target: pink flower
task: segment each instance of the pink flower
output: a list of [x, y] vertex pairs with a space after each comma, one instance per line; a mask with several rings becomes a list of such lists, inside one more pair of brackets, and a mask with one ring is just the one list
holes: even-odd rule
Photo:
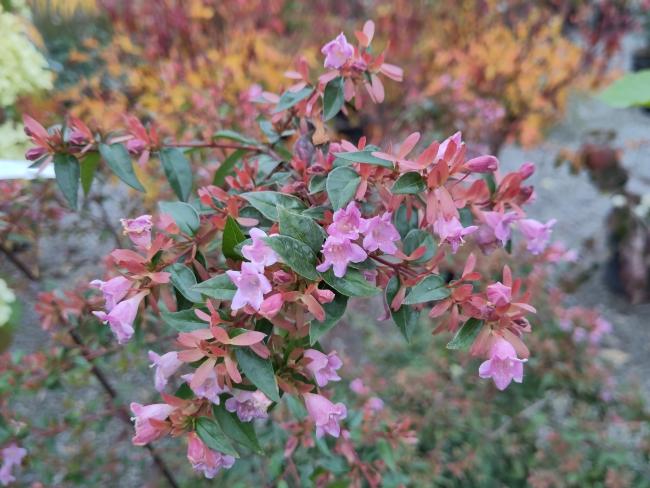
[[315, 292], [314, 292], [319, 303], [324, 304], [332, 302], [334, 300], [335, 296], [334, 292], [330, 290], [324, 289], [316, 289]]
[[394, 242], [400, 240], [400, 235], [394, 226], [391, 221], [392, 213], [386, 212], [381, 216], [376, 216], [363, 221], [361, 230], [365, 235], [363, 242], [363, 246], [368, 252], [372, 252], [378, 249], [387, 254], [395, 254], [397, 251], [397, 247]]
[[482, 215], [484, 222], [480, 228], [477, 236], [477, 240], [482, 249], [485, 251], [496, 246], [498, 240], [502, 246], [505, 246], [511, 235], [510, 225], [519, 218], [518, 214], [514, 212], [504, 212], [484, 211]]
[[494, 156], [488, 155], [484, 155], [471, 159], [465, 163], [465, 167], [471, 172], [484, 173], [488, 173], [493, 172], [498, 170], [499, 164], [499, 160]]
[[341, 33], [333, 40], [329, 42], [322, 47], [321, 51], [325, 56], [324, 67], [330, 69], [340, 69], [347, 61], [351, 59], [354, 54], [354, 47], [350, 44], [348, 42], [344, 33]]
[[364, 405], [364, 408], [369, 410], [372, 412], [377, 413], [384, 409], [384, 401], [377, 397], [372, 397], [368, 399]]
[[345, 209], [342, 208], [336, 211], [333, 216], [333, 223], [328, 226], [327, 230], [329, 235], [342, 239], [356, 240], [359, 236], [359, 232], [363, 222], [360, 212], [355, 202], [350, 202]]
[[305, 367], [314, 377], [318, 386], [321, 387], [325, 386], [330, 381], [340, 381], [340, 378], [336, 372], [343, 365], [335, 350], [326, 355], [318, 350], [313, 349], [309, 349], [304, 352], [304, 357], [309, 360]]
[[48, 153], [48, 149], [40, 146], [38, 146], [29, 149], [26, 151], [25, 156], [26, 159], [31, 161], [35, 161], [37, 160]]
[[148, 145], [147, 141], [135, 137], [130, 139], [126, 142], [126, 147], [129, 153], [136, 155], [141, 154], [146, 148], [147, 150]]
[[233, 283], [237, 286], [237, 290], [231, 304], [232, 311], [236, 311], [248, 304], [256, 311], [258, 311], [263, 301], [263, 295], [271, 291], [272, 288], [270, 283], [263, 273], [262, 269], [258, 264], [244, 262], [241, 266], [241, 271], [228, 270], [226, 273]]
[[4, 487], [17, 480], [12, 473], [13, 468], [21, 465], [23, 459], [27, 454], [27, 450], [19, 447], [14, 443], [2, 449], [2, 465], [0, 468], [0, 483]]
[[234, 457], [220, 452], [209, 449], [201, 440], [195, 432], [188, 433], [188, 444], [187, 457], [194, 470], [198, 472], [202, 472], [206, 478], [211, 479], [215, 477], [221, 469], [229, 469], [234, 465], [235, 461]]
[[167, 432], [167, 427], [161, 425], [173, 411], [175, 407], [165, 404], [156, 404], [144, 405], [133, 402], [130, 407], [135, 416], [131, 419], [135, 421], [135, 428], [136, 434], [132, 439], [132, 443], [137, 446], [143, 446], [163, 436]]
[[174, 374], [180, 368], [183, 363], [178, 359], [178, 355], [176, 351], [172, 351], [164, 354], [162, 356], [150, 350], [147, 355], [152, 362], [151, 367], [156, 367], [155, 376], [155, 386], [157, 391], [163, 391], [168, 382], [168, 378]]
[[325, 259], [316, 269], [321, 272], [324, 272], [332, 266], [334, 275], [339, 278], [344, 276], [347, 270], [347, 266], [351, 262], [357, 263], [362, 262], [367, 258], [366, 252], [358, 245], [346, 239], [342, 239], [334, 236], [330, 236], [326, 240], [323, 246], [322, 252]]
[[131, 286], [131, 281], [122, 276], [118, 276], [107, 281], [97, 280], [90, 281], [90, 286], [98, 289], [104, 294], [105, 306], [106, 310], [110, 312], [127, 294]]
[[233, 389], [232, 394], [234, 396], [226, 400], [225, 405], [226, 409], [231, 412], [236, 412], [239, 419], [243, 422], [248, 422], [254, 419], [264, 419], [268, 418], [267, 408], [271, 405], [272, 401], [265, 396], [262, 392], [258, 390], [253, 392], [243, 390]]
[[551, 219], [545, 224], [532, 219], [524, 219], [519, 222], [519, 229], [522, 233], [527, 241], [527, 250], [535, 255], [539, 254], [544, 251], [550, 239], [551, 229], [556, 222], [556, 219]]
[[213, 367], [208, 373], [202, 383], [192, 388], [191, 384], [194, 373], [183, 375], [180, 377], [189, 384], [191, 389], [198, 398], [204, 398], [217, 405], [220, 405], [220, 394], [230, 392], [229, 388], [225, 384], [223, 388], [219, 386], [217, 375], [215, 370]]
[[452, 253], [456, 253], [461, 244], [465, 243], [463, 237], [477, 230], [478, 226], [469, 226], [464, 228], [458, 218], [452, 217], [448, 220], [441, 216], [433, 225], [434, 232], [436, 232], [440, 238], [441, 243], [446, 242], [452, 246]]
[[263, 267], [272, 265], [279, 261], [279, 257], [263, 240], [268, 236], [265, 232], [257, 228], [252, 228], [250, 231], [250, 235], [252, 239], [252, 244], [248, 245], [242, 247], [242, 255], [247, 259], [253, 263], [259, 264]]
[[264, 299], [261, 305], [259, 310], [259, 314], [269, 319], [277, 315], [281, 309], [284, 303], [284, 299], [281, 293], [276, 293]]
[[120, 219], [124, 230], [124, 234], [128, 236], [135, 245], [140, 248], [148, 249], [151, 244], [151, 229], [153, 225], [151, 215], [142, 215], [134, 219]]
[[492, 378], [496, 386], [500, 390], [504, 390], [510, 383], [513, 379], [516, 383], [521, 383], [523, 379], [523, 364], [526, 360], [517, 358], [515, 349], [509, 342], [498, 336], [492, 346], [490, 352], [490, 358], [481, 364], [479, 368], [479, 376], [484, 379]]
[[508, 305], [511, 301], [511, 287], [505, 285], [500, 282], [496, 282], [496, 283], [489, 285], [486, 290], [488, 299], [491, 303], [498, 307]]
[[304, 393], [303, 397], [305, 401], [305, 405], [310, 416], [315, 423], [316, 427], [316, 434], [317, 438], [321, 438], [325, 433], [338, 438], [340, 434], [340, 420], [346, 418], [347, 414], [347, 409], [343, 403], [334, 404], [328, 399], [321, 395], [309, 393]]
[[366, 386], [364, 384], [361, 378], [357, 378], [351, 381], [349, 386], [352, 391], [358, 395], [366, 395], [370, 393], [370, 389]]
[[123, 344], [130, 340], [134, 332], [133, 324], [141, 301], [148, 292], [141, 292], [131, 298], [118, 303], [108, 314], [102, 311], [95, 311], [92, 313], [103, 322], [108, 323], [111, 329], [117, 338], [119, 344]]
[[438, 149], [436, 159], [442, 159], [447, 151], [452, 142], [457, 151], [461, 146], [462, 142], [462, 132], [458, 131], [443, 141], [440, 145]]

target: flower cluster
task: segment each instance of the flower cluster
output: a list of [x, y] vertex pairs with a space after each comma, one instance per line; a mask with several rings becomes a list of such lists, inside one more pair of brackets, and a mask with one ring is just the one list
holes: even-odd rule
[[[108, 258], [110, 279], [90, 283], [104, 295], [104, 309], [92, 313], [110, 328], [121, 345], [131, 340], [137, 327], [145, 328], [152, 315], [175, 330], [175, 340], [148, 353], [161, 403], [131, 405], [135, 423], [134, 445], [144, 445], [168, 435], [187, 437], [189, 463], [208, 478], [232, 466], [242, 450], [260, 451], [253, 421], [268, 419], [272, 410], [287, 395], [303, 402], [315, 437], [333, 436], [352, 451], [345, 423], [349, 409], [326, 388], [340, 379], [341, 359], [335, 351], [325, 351], [319, 340], [341, 320], [350, 298], [383, 295], [386, 314], [409, 341], [423, 311], [438, 322], [434, 332], [454, 334], [449, 346], [485, 359], [478, 376], [493, 379], [498, 389], [523, 380], [523, 366], [530, 354], [522, 338], [532, 330], [527, 316], [535, 311], [522, 281], [505, 266], [499, 282], [474, 270], [481, 254], [512, 246], [512, 229], [518, 228], [531, 254], [542, 253], [548, 243], [553, 221], [544, 224], [527, 218], [523, 208], [535, 194], [526, 182], [535, 168], [528, 162], [517, 171], [501, 175], [497, 158], [491, 155], [470, 156], [460, 133], [428, 144], [419, 154], [413, 155], [422, 135], [413, 132], [401, 144], [382, 149], [361, 138], [357, 143], [333, 140], [322, 125], [338, 112], [360, 107], [358, 86], [365, 86], [375, 102], [384, 97], [377, 73], [401, 79], [401, 71], [368, 53], [375, 27], [370, 21], [356, 35], [360, 45], [353, 49], [343, 34], [322, 49], [328, 71], [313, 85], [304, 69], [296, 76], [301, 80], [279, 97], [265, 132], [286, 135], [265, 142], [230, 131], [221, 131], [210, 141], [187, 144], [196, 149], [232, 151], [207, 186], [198, 189], [199, 200], [192, 200], [192, 174], [183, 143], [172, 142], [128, 117], [125, 128], [110, 131], [110, 145], [75, 118], [62, 130], [49, 132], [29, 117], [25, 123], [41, 157], [54, 159], [57, 178], [70, 203], [77, 200], [77, 189], [70, 187], [69, 173], [82, 156], [97, 152], [122, 181], [139, 190], [130, 157], [159, 159], [173, 191], [181, 201], [160, 203], [160, 213], [122, 219], [122, 227], [135, 249], [115, 249]], [[446, 262], [465, 256], [463, 273], [445, 273]], [[368, 399], [367, 411], [381, 411], [380, 399]], [[293, 151], [285, 146], [293, 139]]]

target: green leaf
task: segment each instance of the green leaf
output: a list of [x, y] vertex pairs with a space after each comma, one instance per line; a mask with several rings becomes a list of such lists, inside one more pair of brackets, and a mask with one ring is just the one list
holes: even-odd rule
[[291, 195], [278, 192], [268, 191], [259, 191], [255, 192], [250, 192], [239, 195], [248, 201], [254, 207], [259, 211], [267, 218], [274, 221], [278, 221], [278, 207], [281, 206], [291, 210], [300, 211], [304, 210], [306, 207], [303, 201]]
[[413, 287], [406, 297], [403, 303], [406, 305], [410, 305], [428, 302], [436, 300], [440, 300], [446, 298], [450, 295], [450, 292], [446, 285], [445, 281], [438, 275], [432, 274]]
[[54, 154], [54, 169], [57, 183], [59, 187], [71, 208], [76, 210], [79, 185], [80, 181], [80, 166], [78, 161], [73, 155], [67, 154]]
[[393, 472], [397, 470], [397, 467], [394, 455], [393, 449], [388, 441], [384, 438], [380, 438], [377, 442], [377, 449], [381, 459], [385, 462], [389, 469]]
[[278, 103], [274, 109], [272, 113], [278, 113], [288, 109], [299, 103], [301, 101], [309, 97], [313, 92], [313, 88], [305, 87], [300, 90], [293, 92], [288, 90], [283, 93]]
[[249, 422], [245, 423], [240, 421], [236, 414], [228, 412], [223, 405], [213, 405], [213, 413], [216, 420], [224, 433], [232, 440], [250, 449], [258, 454], [264, 454], [259, 444], [254, 428], [254, 422]]
[[159, 202], [159, 207], [161, 212], [170, 215], [182, 232], [189, 235], [193, 235], [200, 228], [200, 218], [198, 212], [189, 204], [182, 202]]
[[325, 238], [325, 234], [323, 230], [313, 219], [288, 210], [283, 207], [278, 207], [278, 213], [280, 228], [280, 233], [284, 235], [292, 237], [306, 244], [316, 253], [320, 251]]
[[222, 273], [192, 287], [193, 290], [205, 296], [219, 300], [232, 300], [236, 291], [236, 287], [225, 273]]
[[352, 200], [357, 190], [358, 186], [361, 181], [361, 177], [352, 169], [347, 167], [339, 167], [330, 172], [327, 178], [326, 187], [330, 202], [334, 210], [344, 207], [348, 202]]
[[235, 251], [235, 247], [246, 239], [245, 235], [242, 232], [237, 222], [228, 214], [223, 234], [222, 245], [222, 253], [228, 258], [237, 260], [241, 260], [241, 256]]
[[423, 263], [431, 259], [435, 254], [437, 247], [437, 245], [431, 233], [421, 229], [412, 229], [403, 240], [403, 249], [405, 254], [409, 255], [414, 251], [420, 247], [425, 246], [426, 250], [422, 256], [413, 262], [416, 263]]
[[344, 103], [343, 78], [341, 77], [337, 77], [328, 83], [325, 88], [323, 98], [323, 118], [325, 122], [333, 118], [341, 109]]
[[483, 326], [484, 321], [474, 318], [469, 318], [457, 332], [452, 340], [445, 346], [449, 349], [458, 350], [465, 350], [469, 348], [477, 337]]
[[245, 347], [239, 347], [235, 349], [237, 361], [239, 366], [248, 379], [270, 399], [276, 402], [280, 402], [280, 397], [274, 371], [270, 360], [261, 358], [251, 350]]
[[195, 397], [194, 393], [189, 386], [188, 383], [182, 383], [180, 387], [178, 387], [178, 388], [174, 394], [175, 397], [183, 399], [191, 399]]
[[254, 139], [233, 130], [221, 130], [216, 132], [213, 136], [213, 140], [221, 139], [225, 139], [230, 140], [244, 144], [254, 146], [258, 146], [261, 144]]
[[256, 181], [260, 182], [264, 180], [270, 176], [272, 172], [273, 172], [281, 162], [266, 154], [261, 154], [256, 158], [257, 166], [257, 170]]
[[80, 178], [82, 187], [85, 195], [89, 193], [100, 159], [99, 153], [95, 152], [89, 152], [83, 159], [80, 164]]
[[326, 176], [324, 175], [318, 174], [313, 176], [309, 182], [308, 189], [310, 194], [315, 194], [321, 192], [325, 190], [326, 180]]
[[419, 173], [415, 172], [408, 172], [401, 175], [393, 185], [390, 191], [394, 194], [418, 194], [424, 191], [427, 187], [425, 181]]
[[395, 311], [390, 307], [391, 303], [398, 291], [400, 286], [399, 279], [395, 276], [393, 276], [388, 283], [386, 290], [386, 300], [393, 320], [406, 340], [406, 341], [410, 343], [414, 332], [418, 324], [419, 312], [412, 307], [403, 305], [396, 311]]
[[404, 240], [410, 231], [418, 227], [418, 222], [417, 209], [411, 208], [410, 219], [406, 204], [401, 204], [393, 216], [393, 222], [403, 240]]
[[377, 152], [378, 150], [374, 149], [372, 150], [367, 150], [352, 152], [345, 152], [333, 153], [338, 158], [350, 162], [363, 163], [381, 166], [393, 169], [394, 166], [392, 162], [377, 157], [372, 155], [372, 152]]
[[367, 281], [361, 272], [351, 269], [349, 269], [344, 277], [340, 278], [335, 276], [331, 268], [322, 274], [321, 275], [325, 282], [341, 294], [354, 297], [364, 297], [373, 296], [381, 292], [381, 290]]
[[243, 149], [238, 149], [229, 155], [220, 165], [215, 172], [213, 176], [213, 185], [217, 186], [221, 186], [224, 182], [226, 177], [231, 173], [236, 164], [240, 161], [243, 156], [247, 151]]
[[636, 106], [650, 106], [650, 69], [646, 69], [638, 72], [626, 74], [602, 91], [598, 97], [601, 100], [616, 108], [626, 108]]
[[199, 303], [202, 301], [201, 294], [192, 288], [197, 284], [195, 275], [190, 268], [180, 263], [175, 263], [164, 269], [171, 274], [170, 279], [173, 286], [188, 300], [195, 303]]
[[310, 280], [317, 280], [319, 275], [315, 268], [316, 266], [316, 258], [310, 247], [306, 244], [294, 238], [283, 235], [277, 235], [264, 238], [264, 240], [280, 257], [285, 264], [298, 274]]
[[119, 179], [136, 190], [144, 192], [144, 188], [137, 178], [134, 172], [131, 158], [125, 146], [119, 143], [110, 145], [99, 143], [99, 152], [104, 160]]
[[182, 151], [177, 148], [162, 148], [159, 155], [167, 179], [178, 198], [183, 201], [187, 201], [189, 197], [192, 187], [192, 173], [190, 163]]
[[321, 322], [316, 320], [312, 321], [310, 325], [309, 335], [310, 345], [314, 345], [322, 336], [328, 332], [337, 324], [344, 314], [347, 306], [348, 297], [340, 294], [336, 294], [334, 299], [331, 303], [322, 304], [326, 314], [325, 320]]
[[175, 312], [171, 312], [164, 310], [161, 311], [161, 316], [164, 322], [171, 327], [180, 332], [189, 332], [200, 329], [204, 329], [208, 327], [208, 323], [198, 318], [195, 313], [193, 308], [191, 308]]
[[330, 210], [326, 207], [319, 206], [317, 207], [312, 207], [305, 210], [302, 213], [303, 216], [306, 216], [316, 220], [323, 220], [325, 216], [325, 212]]
[[226, 454], [231, 455], [238, 459], [239, 455], [232, 445], [230, 441], [220, 426], [215, 420], [208, 417], [199, 417], [196, 423], [196, 432], [199, 437], [206, 445], [210, 449]]

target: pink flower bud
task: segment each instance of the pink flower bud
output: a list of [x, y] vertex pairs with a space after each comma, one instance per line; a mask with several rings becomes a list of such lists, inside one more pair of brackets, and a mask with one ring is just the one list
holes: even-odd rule
[[134, 332], [133, 324], [141, 301], [148, 292], [141, 292], [129, 299], [122, 301], [112, 308], [108, 314], [101, 311], [95, 311], [92, 313], [103, 322], [108, 323], [111, 329], [117, 338], [119, 344], [123, 344], [129, 341]]
[[271, 318], [275, 316], [281, 309], [284, 303], [283, 297], [281, 293], [276, 293], [264, 299], [261, 305], [259, 310], [259, 314], [267, 318]]
[[530, 162], [526, 162], [520, 167], [519, 172], [523, 179], [527, 179], [528, 178], [534, 174], [536, 168], [534, 163]]
[[465, 163], [465, 167], [472, 172], [483, 173], [487, 173], [497, 171], [499, 166], [499, 162], [497, 158], [493, 156], [489, 155], [484, 155], [471, 159]]
[[324, 304], [329, 303], [333, 301], [335, 297], [335, 293], [333, 291], [325, 289], [316, 289], [315, 294], [317, 299], [319, 303]]
[[292, 282], [293, 280], [293, 275], [283, 270], [278, 270], [274, 272], [273, 271], [272, 276], [273, 282], [280, 285], [284, 284], [288, 284]]
[[26, 160], [35, 161], [42, 157], [43, 156], [48, 153], [47, 149], [43, 147], [39, 146], [28, 149], [25, 154], [25, 156]]
[[488, 299], [491, 303], [498, 307], [504, 306], [510, 304], [511, 300], [511, 287], [505, 285], [500, 282], [496, 282], [496, 283], [489, 285], [486, 290]]

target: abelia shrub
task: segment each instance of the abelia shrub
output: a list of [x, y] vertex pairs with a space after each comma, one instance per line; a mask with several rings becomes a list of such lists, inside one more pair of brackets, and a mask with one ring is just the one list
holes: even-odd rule
[[[526, 181], [535, 169], [529, 162], [510, 174], [500, 174], [498, 159], [490, 154], [470, 158], [460, 132], [442, 141], [428, 140], [423, 149], [415, 150], [422, 137], [418, 132], [382, 148], [366, 141], [335, 140], [324, 124], [341, 111], [361, 110], [365, 101], [382, 102], [384, 91], [382, 76], [400, 82], [401, 69], [384, 61], [384, 53], [370, 54], [375, 25], [368, 21], [356, 35], [357, 46], [350, 44], [344, 33], [323, 47], [325, 73], [314, 79], [303, 62], [287, 74], [296, 83], [280, 96], [264, 93], [259, 102], [272, 105], [270, 120], [262, 121], [270, 138], [264, 142], [231, 130], [219, 130], [210, 141], [173, 141], [135, 119], [126, 117], [126, 126], [94, 132], [75, 117], [49, 131], [27, 116], [26, 131], [36, 145], [27, 155], [40, 166], [53, 162], [58, 183], [70, 206], [77, 206], [79, 182], [88, 190], [100, 161], [134, 190], [143, 190], [133, 169], [131, 158], [158, 158], [178, 201], [159, 202], [159, 210], [151, 215], [126, 216], [121, 223], [134, 248], [110, 252], [107, 276], [90, 284], [104, 294], [105, 308], [92, 313], [113, 332], [120, 345], [129, 342], [136, 333], [138, 315], [152, 313], [178, 332], [174, 342], [157, 344], [157, 351], [146, 351], [155, 369], [154, 384], [162, 399], [156, 404], [131, 403], [135, 426], [134, 445], [145, 445], [168, 435], [186, 438], [188, 459], [195, 470], [210, 478], [233, 465], [242, 452], [260, 450], [252, 421], [266, 418], [284, 396], [303, 402], [316, 437], [348, 438], [349, 407], [335, 399], [327, 387], [340, 380], [341, 358], [321, 345], [320, 339], [338, 324], [351, 298], [367, 298], [383, 304], [383, 318], [391, 318], [408, 341], [422, 313], [436, 320], [433, 332], [451, 334], [448, 349], [465, 350], [484, 361], [478, 370], [479, 377], [493, 380], [499, 390], [525, 380], [524, 367], [530, 353], [522, 338], [530, 332], [531, 294], [505, 265], [499, 276], [483, 276], [475, 267], [484, 254], [509, 245], [515, 231], [533, 254], [542, 253], [549, 241], [553, 221], [544, 224], [525, 217], [524, 207], [535, 194]], [[199, 187], [193, 198], [193, 172], [186, 152], [218, 149], [231, 151], [214, 175], [213, 184]], [[464, 256], [460, 273], [448, 273], [446, 263]]]

